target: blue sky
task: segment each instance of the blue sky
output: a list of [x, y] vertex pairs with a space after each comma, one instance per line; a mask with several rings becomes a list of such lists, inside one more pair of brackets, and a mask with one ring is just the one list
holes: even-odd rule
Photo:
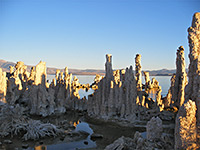
[[0, 0], [0, 59], [16, 62], [23, 61], [29, 65], [35, 65], [41, 60], [46, 62], [49, 67], [63, 68], [67, 65], [69, 68], [86, 69], [104, 69], [105, 58], [105, 54], [110, 53], [113, 57], [113, 68], [117, 69], [126, 67], [134, 64], [134, 58], [137, 53], [142, 54], [142, 69], [149, 70], [168, 68], [169, 69], [175, 69], [176, 50], [180, 45], [184, 46], [187, 67], [189, 62], [188, 57], [189, 47], [188, 49], [187, 28], [191, 25], [192, 17], [195, 12], [200, 11], [200, 1], [198, 0], [107, 0]]

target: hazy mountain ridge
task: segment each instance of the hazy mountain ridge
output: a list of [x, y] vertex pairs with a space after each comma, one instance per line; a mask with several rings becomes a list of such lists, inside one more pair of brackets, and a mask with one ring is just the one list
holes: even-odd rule
[[[98, 74], [103, 75], [105, 74], [105, 71], [104, 70], [88, 69], [83, 70], [79, 69], [68, 69], [70, 73], [71, 73], [75, 75], [94, 75]], [[10, 68], [9, 70], [9, 66], [15, 66], [16, 63], [3, 60], [0, 60], [0, 69], [1, 67], [3, 71], [8, 72], [9, 72]], [[57, 69], [58, 69], [60, 68], [55, 68], [47, 67], [47, 74], [55, 74]], [[32, 66], [28, 65], [27, 66], [27, 70], [30, 72]], [[62, 71], [64, 71], [64, 69], [59, 69]]]
[[176, 74], [176, 70], [174, 69], [170, 70], [166, 69], [163, 69], [159, 70], [147, 70], [145, 71], [149, 72], [150, 76], [155, 76], [153, 75], [158, 76], [170, 76], [174, 74], [175, 72]]
[[[103, 75], [105, 74], [105, 70], [88, 69], [80, 70], [82, 69], [69, 69], [69, 72], [75, 75], [94, 75], [98, 74]], [[149, 72], [150, 76], [170, 76], [177, 71], [174, 69], [170, 70], [166, 69], [162, 69], [160, 70], [144, 70]], [[9, 72], [9, 66], [15, 66], [16, 63], [11, 62], [3, 60], [0, 60], [0, 69], [1, 67], [3, 71]], [[55, 68], [47, 67], [47, 74], [55, 74], [55, 73], [58, 68]], [[29, 72], [32, 66], [28, 65], [27, 66], [27, 69]], [[64, 69], [61, 69], [61, 71], [64, 71]]]

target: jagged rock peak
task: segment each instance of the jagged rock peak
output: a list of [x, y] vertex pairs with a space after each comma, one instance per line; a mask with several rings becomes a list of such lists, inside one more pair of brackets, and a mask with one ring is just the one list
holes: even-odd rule
[[35, 71], [35, 80], [34, 81], [35, 85], [37, 85], [41, 84], [45, 86], [46, 86], [46, 74], [47, 76], [46, 71], [46, 62], [44, 62], [40, 61], [36, 66]]
[[140, 54], [136, 54], [135, 61], [135, 68], [136, 82], [137, 89], [140, 91], [142, 88], [142, 81], [141, 66], [141, 55]]
[[65, 67], [64, 72], [66, 77], [68, 74], [68, 67]]
[[113, 74], [112, 63], [112, 55], [110, 54], [106, 54], [106, 64], [105, 62], [106, 74], [107, 80], [111, 80], [109, 79], [113, 78]]
[[184, 47], [182, 46], [180, 46], [177, 51], [184, 51]]
[[106, 62], [108, 62], [112, 63], [112, 54], [106, 54]]
[[195, 28], [199, 29], [200, 25], [200, 12], [196, 12], [193, 16], [192, 27]]

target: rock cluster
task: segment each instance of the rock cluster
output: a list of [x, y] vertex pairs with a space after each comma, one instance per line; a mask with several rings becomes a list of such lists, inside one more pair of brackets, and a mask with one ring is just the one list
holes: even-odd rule
[[[50, 83], [46, 81], [47, 76], [46, 71], [46, 62], [40, 62], [36, 67], [32, 67], [30, 73], [28, 72], [26, 67], [23, 62], [18, 62], [14, 67], [10, 67], [10, 71], [8, 81], [6, 95], [6, 101], [11, 105], [20, 104], [20, 106], [24, 106], [30, 114], [35, 115], [48, 116], [54, 114], [66, 113], [66, 109], [71, 109], [83, 111], [87, 111], [90, 116], [97, 116], [104, 119], [116, 118], [120, 120], [126, 120], [130, 122], [137, 120], [147, 120], [153, 116], [154, 116], [162, 110], [157, 108], [161, 106], [159, 103], [161, 98], [161, 89], [158, 88], [156, 95], [157, 107], [155, 102], [149, 98], [145, 91], [142, 91], [142, 84], [137, 88], [136, 82], [132, 67], [120, 70], [113, 71], [112, 66], [112, 55], [106, 55], [106, 65], [105, 63], [106, 73], [105, 77], [97, 75], [93, 84], [81, 85], [76, 75], [72, 81], [72, 74], [68, 74], [68, 68], [66, 67], [62, 73], [59, 69], [56, 72], [55, 79]], [[80, 99], [79, 92], [80, 87], [87, 89], [92, 88], [96, 91], [90, 96], [88, 102], [86, 98]], [[137, 53], [136, 60], [136, 73], [138, 77], [137, 83], [141, 83], [141, 70], [140, 55]], [[159, 85], [157, 81], [154, 78], [150, 84], [154, 86]], [[154, 109], [154, 111], [149, 111], [147, 115], [146, 110], [148, 109]]]
[[189, 57], [190, 61], [188, 75], [189, 80], [188, 84], [185, 89], [185, 98], [184, 103], [180, 108], [177, 115], [176, 119], [175, 134], [175, 149], [193, 149], [197, 148], [197, 144], [199, 139], [197, 138], [200, 133], [198, 132], [200, 121], [200, 79], [200, 13], [195, 13], [193, 17], [192, 26], [188, 28], [188, 34], [189, 46], [190, 50]]
[[88, 109], [87, 111], [90, 116], [97, 116], [106, 119], [114, 117], [125, 118], [135, 118], [135, 112], [134, 114], [135, 108], [134, 110], [136, 103], [136, 85], [132, 67], [128, 68], [127, 67], [125, 72], [125, 70], [119, 70], [113, 71], [112, 66], [112, 56], [110, 55], [106, 55], [106, 62], [105, 66], [106, 70], [106, 74], [104, 78], [98, 83], [98, 88], [94, 93], [94, 94], [89, 96], [88, 99]]
[[[41, 85], [37, 86], [36, 85], [29, 89], [33, 96], [29, 96], [31, 97], [31, 101], [30, 102], [32, 103], [31, 107], [33, 111], [31, 111], [31, 114], [38, 114], [43, 116], [47, 116], [56, 113], [65, 113], [66, 109], [86, 110], [87, 106], [86, 107], [86, 102], [84, 99], [80, 101], [80, 97], [78, 93], [80, 84], [75, 76], [72, 82], [72, 74], [68, 74], [68, 68], [65, 68], [64, 73], [59, 70], [56, 71], [56, 79], [53, 80], [49, 86], [46, 86], [46, 80], [42, 80], [45, 79], [46, 74], [41, 74], [42, 81]], [[43, 65], [45, 64], [41, 64], [39, 65]], [[40, 67], [44, 68], [45, 70], [45, 67]], [[40, 71], [44, 72], [44, 70]], [[37, 73], [38, 72], [34, 73], [37, 74]]]
[[65, 113], [66, 109], [74, 109], [83, 111], [87, 109], [87, 102], [85, 99], [81, 99], [78, 92], [81, 86], [76, 76], [72, 82], [72, 74], [68, 74], [68, 67], [65, 68], [64, 73], [59, 70], [56, 71], [56, 76], [50, 84], [46, 81], [47, 76], [46, 71], [46, 63], [41, 61], [36, 67], [32, 67], [30, 73], [26, 70], [27, 68], [23, 62], [18, 62], [14, 67], [10, 67], [10, 71], [8, 80], [7, 82], [6, 73], [1, 73], [0, 78], [1, 87], [2, 95], [6, 97], [7, 103], [11, 105], [19, 104], [25, 106], [28, 111], [33, 115], [47, 116], [58, 113]]
[[[158, 115], [162, 109], [158, 109], [164, 106], [161, 104], [161, 88], [158, 86], [156, 96], [157, 102], [154, 102], [152, 99], [148, 98], [148, 94], [142, 90], [141, 77], [140, 79], [141, 73], [140, 56], [138, 53], [136, 56], [136, 80], [133, 71], [132, 66], [131, 66], [125, 70], [117, 70], [113, 71], [112, 66], [112, 55], [106, 55], [106, 64], [105, 62], [106, 73], [105, 77], [97, 84], [98, 89], [96, 89], [94, 93], [88, 97], [88, 102], [87, 111], [89, 116], [92, 117], [101, 119], [106, 120], [110, 120], [114, 119], [120, 121], [136, 122], [134, 120], [149, 120], [153, 116]], [[151, 84], [155, 86], [155, 85], [159, 85], [155, 78]], [[112, 75], [111, 73], [112, 70]]]

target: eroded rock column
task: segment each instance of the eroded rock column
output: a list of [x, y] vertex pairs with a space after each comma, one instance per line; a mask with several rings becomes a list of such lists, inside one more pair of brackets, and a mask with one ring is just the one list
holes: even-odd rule
[[176, 73], [175, 82], [173, 88], [172, 99], [177, 107], [180, 108], [180, 106], [184, 103], [185, 97], [185, 92], [184, 92], [186, 84], [187, 84], [187, 76], [185, 68], [185, 64], [184, 49], [181, 45], [178, 49], [176, 55], [177, 53], [176, 64]]
[[5, 99], [7, 88], [7, 81], [6, 72], [3, 72], [1, 68], [0, 69], [0, 101], [6, 102]]
[[137, 88], [140, 92], [142, 89], [142, 81], [141, 76], [142, 78], [141, 71], [141, 55], [139, 54], [137, 54], [135, 58], [135, 69], [136, 83]]
[[34, 79], [33, 84], [30, 88], [30, 98], [30, 112], [31, 114], [35, 114], [45, 116], [49, 115], [48, 114], [48, 112], [47, 107], [49, 103], [48, 101], [48, 97], [49, 95], [46, 88], [46, 63], [41, 61], [36, 65], [35, 70], [32, 70], [32, 77], [34, 74]]
[[105, 65], [106, 73], [106, 78], [108, 79], [112, 78], [113, 74], [112, 65], [112, 55], [110, 54], [106, 54], [106, 61]]
[[37, 85], [42, 84], [40, 85], [46, 86], [46, 74], [47, 76], [46, 71], [46, 63], [41, 61], [40, 61], [38, 65], [36, 65], [35, 71], [35, 75], [34, 84]]
[[144, 72], [146, 71], [143, 72], [145, 79], [145, 88], [146, 90], [152, 88], [151, 85], [150, 77], [149, 76], [149, 72]]
[[185, 95], [186, 100], [188, 100], [190, 99], [196, 102], [197, 108], [197, 121], [199, 125], [200, 123], [200, 13], [198, 12], [199, 13], [195, 13], [193, 17], [192, 26], [188, 28], [188, 33], [189, 47], [190, 51], [189, 56], [190, 61], [188, 74], [189, 82], [186, 88], [186, 97]]

